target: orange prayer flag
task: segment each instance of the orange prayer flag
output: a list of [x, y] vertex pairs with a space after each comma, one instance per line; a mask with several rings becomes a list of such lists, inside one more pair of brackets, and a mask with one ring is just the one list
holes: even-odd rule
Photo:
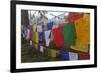
[[84, 13], [83, 18], [77, 19], [75, 22], [76, 33], [77, 35], [76, 34], [77, 39], [80, 43], [86, 45], [84, 44], [89, 44], [90, 42], [90, 15], [89, 14], [85, 14]]

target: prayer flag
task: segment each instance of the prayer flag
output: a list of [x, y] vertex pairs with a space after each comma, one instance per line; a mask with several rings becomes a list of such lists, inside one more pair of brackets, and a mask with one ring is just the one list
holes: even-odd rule
[[70, 52], [69, 53], [69, 60], [78, 60], [78, 53]]
[[51, 57], [56, 57], [56, 50], [55, 49], [51, 49]]
[[81, 53], [79, 55], [79, 60], [86, 60], [90, 59], [90, 55], [89, 54], [85, 54]]
[[56, 45], [56, 47], [60, 48], [64, 48], [64, 41], [62, 29], [61, 27], [57, 28], [52, 30], [52, 31], [54, 39], [54, 41]]
[[69, 60], [69, 53], [67, 51], [63, 51], [62, 54], [62, 60]]
[[38, 32], [35, 32], [35, 47], [38, 48], [39, 40], [38, 36]]
[[89, 44], [90, 44], [90, 15], [89, 14], [85, 14], [84, 13], [83, 18], [81, 18], [75, 21], [76, 35], [77, 33], [76, 38], [77, 36], [77, 41], [80, 41], [78, 42], [84, 45]]
[[76, 35], [75, 24], [73, 23], [69, 23], [63, 26], [63, 31], [64, 43], [66, 45], [75, 45], [76, 39]]
[[70, 12], [68, 16], [68, 20], [69, 22], [73, 22], [78, 19], [81, 18], [82, 18], [83, 14], [82, 13]]
[[46, 46], [49, 46], [50, 41], [50, 37], [49, 37], [51, 33], [51, 30], [47, 30], [49, 31], [45, 31], [45, 38]]

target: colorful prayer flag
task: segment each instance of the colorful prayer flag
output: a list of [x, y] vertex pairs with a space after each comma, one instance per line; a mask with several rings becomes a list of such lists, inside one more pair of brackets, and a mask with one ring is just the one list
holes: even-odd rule
[[83, 18], [77, 19], [75, 22], [76, 33], [77, 35], [76, 34], [77, 40], [78, 41], [80, 42], [78, 43], [85, 45], [90, 44], [90, 15], [89, 14], [85, 14], [84, 13]]
[[78, 60], [78, 53], [70, 52], [69, 53], [69, 60]]
[[52, 31], [54, 39], [54, 41], [56, 45], [56, 47], [60, 48], [64, 48], [64, 41], [62, 29], [61, 27], [57, 28], [52, 30]]
[[67, 51], [63, 51], [62, 54], [62, 60], [69, 60], [69, 53]]
[[54, 57], [55, 59], [56, 55], [56, 50], [55, 49], [51, 49], [51, 57]]
[[82, 13], [70, 12], [68, 16], [68, 22], [73, 22], [78, 19], [81, 18], [82, 18], [83, 14]]
[[50, 37], [49, 37], [51, 33], [51, 30], [47, 30], [49, 31], [45, 31], [45, 38], [46, 46], [49, 46], [50, 41]]
[[38, 48], [39, 40], [38, 36], [38, 32], [35, 32], [35, 47]]
[[73, 23], [69, 23], [63, 26], [63, 31], [64, 43], [66, 45], [75, 45], [76, 39], [76, 35], [75, 24]]
[[89, 54], [85, 54], [81, 53], [79, 55], [79, 60], [86, 60], [90, 59], [90, 55]]

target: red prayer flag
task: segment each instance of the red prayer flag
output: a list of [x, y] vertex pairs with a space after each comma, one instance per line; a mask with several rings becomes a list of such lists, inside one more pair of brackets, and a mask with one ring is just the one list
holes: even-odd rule
[[90, 59], [90, 55], [88, 54], [79, 54], [79, 60], [86, 60]]
[[83, 16], [82, 13], [70, 12], [68, 16], [68, 20], [69, 22], [73, 22], [78, 19], [82, 17]]
[[63, 36], [62, 29], [61, 27], [57, 28], [52, 30], [52, 31], [54, 39], [54, 41], [56, 45], [56, 47], [60, 48], [58, 47], [63, 48], [64, 48], [64, 40]]

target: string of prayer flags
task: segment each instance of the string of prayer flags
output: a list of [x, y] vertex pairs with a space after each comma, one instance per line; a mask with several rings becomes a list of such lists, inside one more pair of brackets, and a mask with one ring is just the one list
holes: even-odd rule
[[69, 23], [63, 26], [63, 31], [64, 43], [66, 45], [75, 45], [76, 39], [76, 35], [75, 24], [73, 23]]
[[[34, 55], [32, 56], [35, 57], [34, 54], [38, 55], [35, 59], [39, 61], [49, 61], [53, 60], [51, 61], [57, 60], [55, 61], [62, 60], [60, 61], [67, 60], [72, 60], [70, 61], [77, 60], [86, 60], [90, 59], [90, 26], [90, 15], [89, 13], [71, 12], [54, 12], [50, 12], [50, 15], [53, 17], [48, 17], [48, 11], [41, 11], [35, 10], [37, 11], [32, 12], [32, 17], [30, 13], [30, 17], [29, 18], [30, 24], [29, 26], [28, 20], [26, 15], [22, 17], [21, 21], [21, 34], [22, 38], [21, 39], [22, 43], [22, 47], [23, 49], [23, 45], [30, 47], [28, 48], [33, 48]], [[27, 14], [27, 12], [23, 14]], [[54, 14], [59, 13], [56, 15]], [[58, 14], [61, 13], [63, 14]], [[23, 10], [22, 11], [23, 13]], [[25, 21], [26, 20], [28, 21]], [[23, 43], [24, 42], [26, 43]], [[27, 44], [29, 45], [26, 45]]]

